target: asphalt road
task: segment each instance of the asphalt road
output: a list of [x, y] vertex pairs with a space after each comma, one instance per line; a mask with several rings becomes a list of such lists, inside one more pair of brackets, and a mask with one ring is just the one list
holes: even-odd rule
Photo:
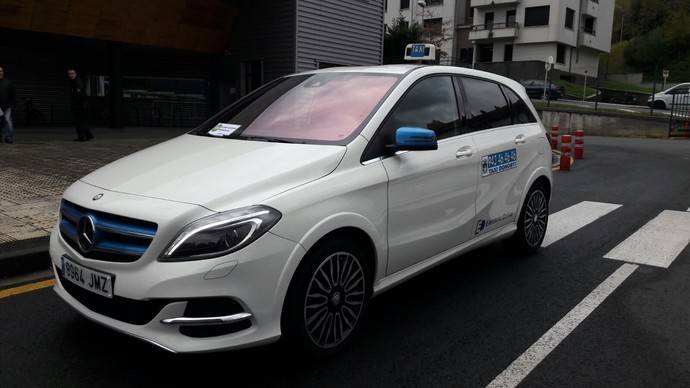
[[[602, 257], [664, 210], [686, 211], [690, 206], [690, 141], [596, 138], [586, 138], [586, 159], [575, 163], [572, 171], [556, 173], [551, 213], [588, 200], [623, 205], [531, 256], [517, 256], [504, 243], [497, 243], [452, 260], [376, 298], [360, 335], [350, 349], [327, 360], [311, 361], [278, 344], [252, 349], [201, 355], [174, 355], [87, 321], [64, 304], [49, 288], [0, 299], [0, 387], [52, 386], [102, 387], [183, 385], [188, 380], [234, 386], [383, 387], [486, 386], [625, 263]], [[690, 281], [690, 249], [687, 245], [668, 268], [641, 265], [553, 349], [522, 381], [522, 386], [597, 386], [690, 386]]]

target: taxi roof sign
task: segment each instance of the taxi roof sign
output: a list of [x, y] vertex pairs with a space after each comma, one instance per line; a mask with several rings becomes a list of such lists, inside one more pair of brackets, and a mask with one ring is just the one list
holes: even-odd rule
[[414, 60], [418, 61], [429, 60], [436, 60], [436, 47], [432, 44], [416, 43], [406, 45], [404, 60]]

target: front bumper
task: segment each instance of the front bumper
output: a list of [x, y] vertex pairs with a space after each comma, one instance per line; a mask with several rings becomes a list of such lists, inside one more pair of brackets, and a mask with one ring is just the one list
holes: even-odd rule
[[[164, 263], [144, 257], [135, 263], [117, 263], [92, 260], [84, 258], [63, 240], [59, 233], [55, 232], [51, 235], [50, 252], [57, 280], [54, 289], [59, 296], [84, 316], [103, 325], [146, 341], [172, 352], [202, 352], [244, 347], [270, 342], [278, 339], [280, 335], [280, 317], [282, 305], [290, 277], [285, 275], [286, 264], [293, 258], [302, 256], [305, 252], [300, 245], [270, 233], [266, 234], [245, 249], [220, 258], [188, 262]], [[75, 292], [72, 284], [61, 278], [60, 273], [61, 259], [63, 255], [86, 267], [112, 274], [115, 278], [113, 293], [119, 302], [128, 301], [139, 304], [145, 304], [154, 309], [144, 322], [129, 323], [115, 317], [107, 308], [96, 311], [87, 307], [88, 303]], [[246, 327], [231, 333], [203, 337], [186, 335], [181, 328], [206, 324], [213, 325], [213, 322], [184, 322], [185, 314], [190, 299], [229, 297], [241, 306], [243, 311], [216, 317], [250, 323]], [[98, 299], [99, 306], [113, 302], [107, 298], [96, 295], [88, 297]]]

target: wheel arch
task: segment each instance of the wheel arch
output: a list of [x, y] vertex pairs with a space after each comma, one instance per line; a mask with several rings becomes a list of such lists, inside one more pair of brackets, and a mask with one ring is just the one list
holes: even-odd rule
[[368, 253], [369, 264], [371, 269], [371, 281], [372, 289], [376, 279], [380, 278], [386, 269], [387, 251], [387, 243], [386, 236], [379, 233], [374, 225], [361, 215], [350, 213], [342, 213], [333, 215], [313, 226], [299, 242], [301, 254], [291, 255], [284, 267], [279, 282], [280, 286], [276, 290], [275, 300], [277, 311], [281, 311], [281, 317], [288, 294], [293, 283], [295, 275], [307, 256], [323, 241], [341, 236], [346, 236], [359, 242]]
[[527, 195], [530, 189], [536, 184], [542, 184], [546, 188], [547, 192], [547, 198], [550, 203], [552, 188], [552, 176], [551, 171], [546, 169], [545, 167], [540, 167], [534, 171], [527, 182], [523, 191], [521, 195], [521, 199], [519, 203], [518, 212], [515, 217], [516, 222], [520, 215], [520, 213]]

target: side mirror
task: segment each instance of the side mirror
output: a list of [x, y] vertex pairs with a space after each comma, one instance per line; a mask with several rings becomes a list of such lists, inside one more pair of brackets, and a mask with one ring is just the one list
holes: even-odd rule
[[400, 151], [407, 150], [411, 151], [432, 150], [437, 150], [438, 146], [435, 132], [427, 129], [412, 127], [401, 127], [396, 130], [395, 137], [395, 150]]

